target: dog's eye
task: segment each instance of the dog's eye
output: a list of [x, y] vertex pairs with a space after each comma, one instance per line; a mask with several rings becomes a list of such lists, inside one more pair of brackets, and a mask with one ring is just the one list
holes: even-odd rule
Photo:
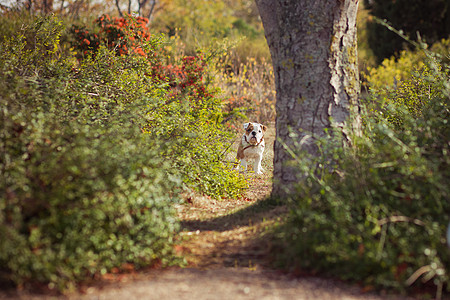
[[250, 132], [252, 131], [252, 129], [248, 129], [245, 131]]

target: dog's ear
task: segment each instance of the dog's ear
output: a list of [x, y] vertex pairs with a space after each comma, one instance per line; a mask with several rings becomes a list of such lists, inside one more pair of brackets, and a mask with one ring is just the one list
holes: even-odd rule
[[262, 125], [262, 129], [264, 133], [267, 129], [268, 128], [264, 125]]
[[244, 130], [246, 130], [250, 123], [245, 123], [243, 124]]

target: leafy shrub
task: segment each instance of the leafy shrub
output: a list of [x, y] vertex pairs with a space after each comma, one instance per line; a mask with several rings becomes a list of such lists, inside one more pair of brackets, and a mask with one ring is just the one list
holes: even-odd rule
[[[236, 118], [255, 120], [263, 122], [274, 122], [274, 102], [275, 96], [272, 69], [269, 51], [256, 5], [253, 1], [241, 0], [232, 0], [228, 6], [218, 2], [205, 4], [203, 0], [177, 1], [160, 2], [162, 9], [156, 11], [148, 29], [152, 32], [164, 32], [168, 37], [164, 42], [158, 53], [162, 53], [163, 65], [176, 67], [184, 56], [198, 57], [198, 49], [208, 49], [202, 52], [204, 59], [208, 64], [204, 67], [204, 80], [220, 88], [221, 96], [224, 100], [225, 108], [224, 120], [236, 123]], [[236, 124], [229, 124], [232, 129]]]
[[[381, 66], [369, 69], [368, 81], [372, 95], [376, 95], [373, 100], [378, 104], [373, 109], [384, 119], [398, 126], [402, 125], [403, 119], [405, 114], [414, 117], [420, 117], [423, 108], [427, 103], [435, 98], [443, 98], [442, 90], [445, 90], [441, 83], [440, 77], [444, 75], [449, 75], [447, 71], [442, 69], [439, 62], [445, 63], [448, 58], [444, 57], [450, 54], [449, 41], [443, 40], [430, 48], [436, 50], [433, 55], [439, 58], [429, 57], [428, 59], [424, 51], [403, 51], [397, 60], [393, 58], [384, 60]], [[438, 68], [437, 70], [429, 70], [430, 63]]]
[[[170, 160], [175, 168], [182, 174], [183, 180], [189, 187], [214, 197], [230, 197], [239, 196], [246, 183], [239, 174], [231, 171], [231, 166], [224, 162], [224, 158], [232, 140], [232, 136], [226, 132], [222, 120], [222, 100], [216, 96], [217, 92], [204, 77], [209, 61], [205, 58], [210, 56], [199, 51], [195, 56], [185, 56], [173, 58], [166, 58], [167, 52], [163, 45], [159, 44], [159, 37], [151, 36], [145, 25], [147, 20], [141, 18], [134, 22], [132, 17], [122, 18], [111, 18], [105, 15], [95, 21], [96, 26], [100, 27], [97, 34], [91, 34], [99, 28], [92, 30], [84, 29], [78, 32], [88, 32], [89, 36], [97, 37], [100, 45], [104, 45], [115, 51], [118, 56], [130, 56], [141, 62], [141, 68], [146, 70], [139, 75], [148, 81], [151, 85], [160, 87], [159, 92], [165, 94], [159, 100], [149, 103], [150, 110], [146, 113], [148, 122], [144, 125], [146, 133], [157, 139], [168, 141], [169, 147], [165, 147], [162, 155]], [[99, 48], [91, 48], [85, 49], [83, 41], [87, 36], [78, 36], [77, 28], [73, 31], [76, 41], [81, 41], [78, 47], [90, 55], [97, 55]], [[124, 49], [143, 49], [143, 54], [135, 51], [127, 52]], [[128, 75], [123, 76], [119, 74], [120, 82], [126, 82]], [[118, 45], [128, 45], [127, 48], [118, 48]]]
[[397, 88], [393, 89], [380, 89], [376, 101], [381, 100], [379, 107], [375, 107], [376, 113], [382, 118], [402, 129], [405, 118], [418, 118], [422, 117], [423, 110], [428, 106], [430, 101], [433, 101], [437, 98], [444, 98], [443, 92], [443, 87], [440, 83], [440, 77], [443, 75], [449, 76], [448, 72], [442, 69], [438, 66], [440, 74], [435, 74], [424, 64], [421, 69], [414, 72], [409, 79], [399, 82]]
[[[450, 253], [446, 244], [445, 232], [450, 220], [449, 182], [450, 178], [449, 139], [450, 141], [449, 113], [450, 85], [447, 66], [440, 69], [432, 59], [422, 75], [415, 75], [404, 81], [396, 92], [397, 106], [403, 106], [400, 126], [394, 126], [387, 115], [395, 115], [399, 110], [387, 105], [381, 115], [378, 108], [373, 109], [370, 102], [364, 115], [365, 123], [363, 136], [353, 136], [352, 145], [345, 148], [337, 146], [341, 141], [325, 140], [320, 145], [324, 156], [310, 162], [299, 154], [296, 158], [301, 174], [307, 174], [298, 184], [298, 193], [291, 199], [292, 209], [289, 221], [275, 233], [279, 242], [275, 250], [280, 262], [289, 267], [324, 273], [350, 280], [363, 281], [365, 285], [400, 289], [419, 287], [425, 282], [431, 282], [437, 286], [437, 296], [441, 296], [443, 288], [450, 289]], [[416, 105], [425, 93], [430, 99]]]
[[369, 68], [368, 81], [371, 88], [379, 90], [389, 88], [393, 88], [401, 81], [407, 79], [414, 70], [420, 69], [424, 66], [423, 62], [424, 56], [420, 52], [408, 51], [402, 51], [398, 59], [392, 57], [389, 59], [385, 59], [377, 68]]
[[60, 44], [64, 26], [55, 16], [22, 20], [20, 29], [6, 31], [0, 42], [3, 55], [0, 59], [0, 96], [4, 104], [1, 108], [2, 119], [0, 168], [4, 179], [0, 184], [0, 235], [6, 237], [0, 246], [0, 273], [2, 278], [20, 284], [35, 280], [61, 290], [72, 287], [75, 282], [110, 272], [160, 263], [167, 264], [180, 262], [174, 254], [174, 237], [179, 227], [173, 206], [178, 200], [179, 191], [188, 187], [216, 197], [238, 196], [247, 183], [223, 161], [233, 138], [224, 129], [221, 100], [216, 96], [217, 92], [203, 76], [208, 62], [202, 54], [178, 59], [170, 66], [158, 51], [160, 37], [147, 35], [140, 23], [134, 20], [122, 25], [111, 19], [117, 41], [114, 48], [101, 28], [95, 33], [71, 31], [80, 43], [76, 59], [66, 46]]
[[[406, 50], [400, 52], [397, 58], [395, 57], [385, 58], [380, 65], [376, 67], [368, 68], [367, 80], [374, 93], [379, 94], [386, 90], [396, 88], [399, 83], [409, 78], [412, 72], [420, 70], [424, 68], [424, 61], [426, 57], [423, 51], [416, 50], [416, 51], [411, 50], [407, 51]], [[431, 48], [433, 52], [441, 56], [440, 60], [444, 62], [448, 62], [448, 56], [450, 49], [450, 40], [441, 40], [440, 42], [436, 42]]]
[[36, 112], [25, 116], [19, 113], [12, 115], [4, 112], [6, 129], [13, 134], [1, 138], [7, 161], [1, 162], [5, 181], [0, 190], [7, 196], [1, 200], [1, 235], [5, 238], [1, 248], [0, 262], [11, 274], [11, 279], [18, 283], [29, 280], [36, 280], [61, 289], [68, 288], [73, 281], [84, 280], [96, 274], [104, 274], [115, 268], [121, 269], [125, 263], [132, 263], [136, 268], [161, 261], [165, 264], [173, 260], [174, 233], [179, 229], [172, 204], [176, 195], [168, 195], [166, 191], [175, 191], [177, 184], [175, 177], [168, 177], [170, 166], [159, 157], [157, 147], [133, 128], [116, 125], [107, 127], [52, 121], [56, 117], [50, 113]]
[[161, 262], [165, 264], [176, 262], [173, 247], [175, 234], [179, 227], [173, 205], [177, 200], [177, 191], [182, 187], [179, 173], [161, 153], [170, 143], [142, 133], [141, 127], [148, 123], [149, 103], [164, 101], [165, 91], [152, 83], [144, 75], [148, 67], [148, 62], [138, 55], [130, 57], [117, 56], [105, 48], [100, 47], [95, 58], [90, 57], [79, 65], [70, 57], [59, 57], [58, 44], [61, 32], [60, 21], [52, 17], [38, 19], [22, 29], [30, 36], [35, 35], [32, 45], [21, 32], [0, 42], [3, 55], [0, 59], [0, 87], [2, 123], [0, 147], [2, 151], [0, 166], [2, 173], [0, 205], [0, 269], [4, 277], [18, 284], [31, 280], [49, 284], [50, 288], [67, 289], [75, 282], [131, 265], [135, 268]]
[[90, 31], [84, 26], [73, 25], [71, 31], [75, 38], [73, 45], [79, 51], [81, 55], [94, 54], [102, 43], [106, 45], [109, 49], [113, 49], [119, 55], [124, 55], [132, 53], [136, 53], [143, 56], [147, 55], [142, 48], [143, 42], [150, 40], [150, 35], [147, 29], [148, 18], [127, 16], [123, 17], [111, 17], [105, 14], [98, 18], [94, 21], [99, 28], [96, 28], [98, 33]]

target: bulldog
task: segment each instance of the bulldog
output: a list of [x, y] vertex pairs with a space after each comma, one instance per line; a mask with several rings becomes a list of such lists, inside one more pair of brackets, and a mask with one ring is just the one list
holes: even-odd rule
[[[261, 166], [261, 162], [264, 150], [265, 149], [264, 134], [267, 128], [267, 127], [261, 124], [257, 123], [246, 123], [243, 125], [245, 132], [241, 139], [237, 152], [237, 161], [240, 162], [241, 169], [245, 172], [247, 168], [247, 163], [249, 159], [254, 159], [254, 165], [253, 169], [256, 174], [262, 174], [263, 170]], [[235, 169], [239, 169], [239, 165], [237, 165]]]

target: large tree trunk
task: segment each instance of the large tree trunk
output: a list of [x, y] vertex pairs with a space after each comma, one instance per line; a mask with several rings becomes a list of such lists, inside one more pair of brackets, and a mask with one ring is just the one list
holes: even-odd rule
[[278, 140], [275, 144], [273, 196], [282, 196], [291, 190], [294, 182], [299, 181], [295, 168], [285, 163], [292, 159], [285, 147], [296, 148], [302, 140], [301, 147], [316, 156], [318, 149], [315, 143], [316, 138], [324, 136], [324, 129], [335, 127], [342, 128], [352, 112], [357, 113], [357, 99], [360, 89], [357, 66], [356, 18], [358, 0], [256, 0], [264, 27], [266, 37], [271, 53], [275, 77], [277, 97], [276, 110], [277, 114], [276, 131]]

